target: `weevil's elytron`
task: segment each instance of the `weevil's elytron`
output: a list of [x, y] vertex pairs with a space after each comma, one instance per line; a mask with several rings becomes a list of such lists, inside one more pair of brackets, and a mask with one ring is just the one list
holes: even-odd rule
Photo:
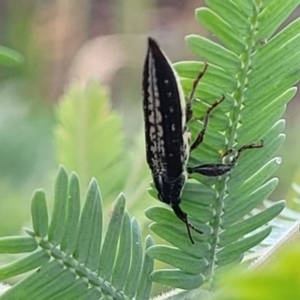
[[[199, 173], [208, 176], [218, 176], [227, 173], [235, 164], [241, 152], [247, 149], [263, 147], [263, 143], [246, 145], [237, 150], [235, 156], [229, 164], [217, 163], [201, 165], [187, 168], [187, 163], [190, 152], [202, 143], [208, 123], [209, 116], [213, 109], [217, 106], [225, 99], [224, 95], [207, 109], [206, 113], [203, 120], [203, 127], [192, 145], [190, 145], [190, 133], [186, 124], [192, 117], [192, 110], [191, 106], [197, 85], [209, 65], [206, 64], [203, 71], [201, 71], [194, 82], [192, 90], [186, 104], [182, 89], [175, 72], [167, 58], [154, 40], [150, 38], [148, 40], [148, 49], [143, 72], [143, 101], [145, 128], [146, 150], [147, 162], [152, 172], [153, 181], [158, 192], [158, 198], [163, 202], [170, 205], [177, 217], [185, 223], [190, 240], [194, 243], [191, 235], [190, 228], [197, 232], [202, 233], [202, 231], [194, 227], [188, 220], [187, 215], [180, 207], [182, 190], [185, 184], [188, 173]], [[225, 155], [231, 154], [232, 150], [229, 150]]]

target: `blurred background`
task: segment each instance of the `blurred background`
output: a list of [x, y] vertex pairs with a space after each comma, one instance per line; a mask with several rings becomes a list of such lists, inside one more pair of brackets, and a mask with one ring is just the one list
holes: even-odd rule
[[[55, 111], [62, 96], [70, 84], [76, 82], [85, 87], [91, 78], [104, 85], [109, 93], [110, 104], [112, 108], [122, 119], [122, 133], [124, 137], [124, 147], [130, 149], [137, 139], [143, 140], [142, 134], [143, 126], [141, 100], [141, 76], [146, 47], [147, 36], [151, 36], [155, 38], [173, 62], [182, 60], [197, 59], [187, 48], [184, 41], [185, 34], [209, 35], [194, 18], [194, 10], [205, 3], [201, 0], [149, 0], [137, 1], [133, 0], [119, 1], [96, 0], [84, 1], [60, 0], [1, 0], [0, 5], [0, 45], [17, 50], [24, 56], [24, 63], [15, 67], [0, 66], [0, 236], [23, 233], [22, 226], [30, 226], [30, 198], [34, 189], [43, 187], [49, 195], [53, 195], [53, 184], [58, 165], [62, 162], [57, 154], [53, 133], [57, 120]], [[270, 199], [277, 200], [284, 198], [292, 199], [291, 182], [296, 180], [299, 167], [299, 150], [300, 114], [299, 95], [289, 104], [285, 117], [287, 121], [286, 132], [287, 136], [286, 141], [277, 154], [283, 157], [282, 165], [275, 175], [280, 178], [280, 185]], [[151, 181], [144, 157], [143, 143], [140, 150], [147, 185]], [[300, 15], [299, 9], [290, 17], [289, 22]]]

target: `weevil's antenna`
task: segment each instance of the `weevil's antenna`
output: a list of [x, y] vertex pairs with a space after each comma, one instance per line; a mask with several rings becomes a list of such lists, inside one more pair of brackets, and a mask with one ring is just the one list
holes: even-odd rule
[[192, 237], [190, 229], [191, 229], [197, 232], [198, 233], [202, 234], [203, 232], [195, 227], [191, 224], [188, 222], [187, 215], [186, 213], [182, 211], [179, 205], [174, 205], [176, 206], [172, 206], [172, 208], [178, 218], [183, 221], [186, 225], [189, 238], [192, 244], [194, 244], [195, 243]]
[[190, 226], [192, 228], [190, 224], [189, 224], [187, 220], [185, 222], [187, 230], [188, 235], [191, 242], [193, 245], [195, 243], [193, 239], [190, 231]]

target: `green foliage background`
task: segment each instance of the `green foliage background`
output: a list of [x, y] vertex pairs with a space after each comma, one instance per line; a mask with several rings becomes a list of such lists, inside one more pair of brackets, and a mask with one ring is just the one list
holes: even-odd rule
[[[105, 225], [109, 218], [109, 211], [113, 210], [111, 204], [122, 189], [128, 198], [127, 207], [139, 221], [145, 234], [149, 223], [142, 211], [147, 207], [157, 202], [148, 195], [146, 190], [151, 179], [145, 164], [142, 125], [128, 132], [141, 132], [129, 137], [124, 132], [124, 124], [121, 113], [112, 110], [107, 91], [99, 87], [95, 81], [83, 88], [75, 84], [66, 91], [53, 112], [48, 102], [43, 101], [43, 89], [32, 89], [33, 85], [39, 86], [42, 54], [30, 61], [32, 65], [37, 64], [39, 69], [22, 65], [23, 58], [18, 53], [2, 47], [0, 57], [2, 63], [14, 68], [13, 72], [0, 75], [3, 79], [0, 88], [1, 109], [0, 146], [1, 181], [0, 222], [0, 236], [19, 232], [22, 225], [27, 225], [29, 218], [29, 196], [34, 188], [41, 186], [52, 196], [51, 180], [54, 176], [57, 164], [62, 162], [68, 169], [78, 172], [82, 185], [82, 192], [87, 188], [91, 177], [95, 176], [100, 184], [103, 199]], [[223, 6], [224, 1], [206, 1], [213, 11], [206, 9], [198, 10], [195, 16], [229, 48], [225, 52], [206, 40], [193, 35], [187, 38], [187, 42], [192, 51], [211, 62], [211, 66], [196, 95], [205, 101], [202, 105], [195, 105], [196, 116], [201, 117], [208, 105], [226, 91], [226, 104], [215, 114], [203, 148], [193, 155], [191, 162], [213, 160], [218, 161], [226, 139], [234, 147], [263, 138], [267, 143], [263, 157], [258, 153], [245, 155], [240, 164], [250, 164], [245, 178], [242, 169], [237, 168], [231, 178], [242, 180], [228, 185], [237, 200], [239, 195], [234, 193], [235, 187], [254, 172], [264, 166], [260, 180], [252, 188], [252, 193], [276, 168], [279, 161], [270, 157], [285, 138], [281, 133], [284, 126], [284, 121], [277, 122], [285, 110], [285, 105], [295, 93], [295, 89], [289, 88], [299, 80], [299, 36], [299, 20], [295, 21], [282, 35], [265, 45], [264, 41], [269, 39], [278, 27], [300, 2], [264, 1], [235, 1], [243, 13], [237, 12], [231, 1], [231, 9]], [[176, 246], [180, 249], [154, 248], [147, 253], [180, 269], [173, 272], [169, 270], [155, 273], [151, 279], [170, 285], [192, 288], [200, 285], [207, 274], [203, 271], [207, 266], [205, 259], [197, 257], [197, 263], [187, 254], [189, 250], [184, 238]], [[232, 247], [232, 243], [249, 231], [245, 230], [242, 235], [233, 230], [229, 236], [221, 236], [220, 246], [228, 246], [217, 258], [225, 264], [241, 259], [241, 254], [262, 239], [270, 232], [270, 228], [265, 228], [245, 247]], [[151, 228], [163, 238], [171, 236], [165, 223], [172, 221], [180, 232], [182, 226], [166, 208], [155, 208], [146, 213], [155, 223]], [[190, 89], [191, 83], [202, 64], [192, 62], [174, 64], [178, 72], [183, 77], [182, 84], [186, 92]], [[198, 186], [188, 184], [184, 192], [183, 207], [193, 216], [194, 203], [198, 209], [196, 194], [202, 179], [195, 176], [194, 181]], [[242, 36], [249, 32], [248, 24], [259, 24], [257, 32], [246, 41], [233, 34], [231, 29], [235, 28]], [[244, 98], [254, 101], [241, 109], [238, 116], [229, 112], [235, 107], [235, 100]], [[216, 133], [233, 121], [239, 123], [236, 131], [223, 136]], [[263, 221], [257, 222], [254, 228], [260, 227], [283, 208], [280, 201]], [[213, 190], [206, 186], [212, 183], [204, 179], [201, 191], [209, 200], [215, 197]], [[198, 221], [201, 225], [211, 213], [211, 203], [207, 203]], [[237, 79], [230, 76], [246, 67], [241, 62], [251, 65], [252, 73], [242, 74]], [[260, 6], [260, 13], [256, 20], [245, 22], [244, 15], [251, 13], [256, 14], [256, 5]], [[241, 215], [235, 212], [224, 218], [224, 229], [231, 226], [233, 214], [237, 220]], [[276, 178], [265, 186], [265, 197], [276, 187]], [[248, 46], [259, 53], [249, 59]], [[192, 132], [196, 132], [199, 124], [191, 124]], [[218, 193], [222, 190], [222, 186], [217, 186]], [[228, 118], [221, 118], [225, 111]], [[263, 136], [270, 128], [269, 135]], [[186, 263], [178, 265], [179, 260]], [[245, 85], [248, 90], [243, 94]], [[28, 55], [24, 59], [28, 64]], [[212, 150], [208, 145], [215, 145]], [[176, 239], [171, 237], [171, 243]]]

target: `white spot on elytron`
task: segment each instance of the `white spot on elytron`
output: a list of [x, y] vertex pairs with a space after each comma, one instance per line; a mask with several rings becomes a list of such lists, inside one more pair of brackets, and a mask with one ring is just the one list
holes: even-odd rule
[[172, 97], [172, 93], [170, 92], [168, 92], [167, 95], [170, 99]]
[[161, 158], [165, 156], [165, 152], [164, 141], [160, 136], [160, 134], [162, 134], [162, 126], [158, 126], [154, 125], [156, 126], [150, 126], [149, 131], [150, 138], [152, 143], [151, 142], [150, 150], [153, 154], [152, 163], [155, 167], [155, 168], [159, 169], [163, 168], [162, 161], [161, 163]]
[[162, 121], [162, 116], [161, 112], [157, 110], [156, 113], [156, 121], [157, 123], [161, 123]]
[[149, 96], [148, 103], [148, 109], [149, 111], [153, 111], [153, 103], [154, 102], [150, 101], [150, 97]]
[[164, 82], [165, 84], [169, 84], [169, 80], [167, 79], [165, 79]]
[[172, 113], [174, 112], [174, 109], [171, 105], [169, 108], [169, 112]]
[[156, 108], [157, 110], [160, 106], [160, 101], [158, 95], [158, 90], [157, 92], [157, 96], [155, 96], [155, 102]]
[[[148, 83], [149, 81], [148, 90], [148, 96], [149, 94], [148, 101], [148, 107], [151, 111], [158, 108], [160, 105], [159, 98], [159, 94], [157, 84], [157, 80], [155, 66], [153, 60], [152, 54], [150, 52], [149, 61], [149, 72]], [[154, 106], [154, 105], [156, 105], [155, 109]]]
[[170, 158], [174, 156], [173, 153], [169, 153], [169, 156]]
[[148, 117], [150, 123], [154, 124], [154, 113], [152, 110], [150, 114]]
[[163, 130], [162, 126], [157, 125], [159, 126], [157, 126], [158, 132], [158, 136], [162, 138], [163, 136]]
[[156, 152], [155, 150], [156, 150], [155, 146], [151, 146], [150, 149], [153, 154], [157, 153]]
[[151, 140], [154, 140], [155, 138], [155, 128], [152, 126], [150, 126], [149, 132]]
[[174, 123], [171, 125], [171, 130], [174, 132], [176, 129], [176, 127]]
[[161, 115], [160, 111], [156, 111], [156, 115], [154, 115], [154, 111], [151, 111], [150, 115], [148, 117], [149, 122], [154, 125], [157, 124], [161, 123], [162, 121], [162, 113]]

